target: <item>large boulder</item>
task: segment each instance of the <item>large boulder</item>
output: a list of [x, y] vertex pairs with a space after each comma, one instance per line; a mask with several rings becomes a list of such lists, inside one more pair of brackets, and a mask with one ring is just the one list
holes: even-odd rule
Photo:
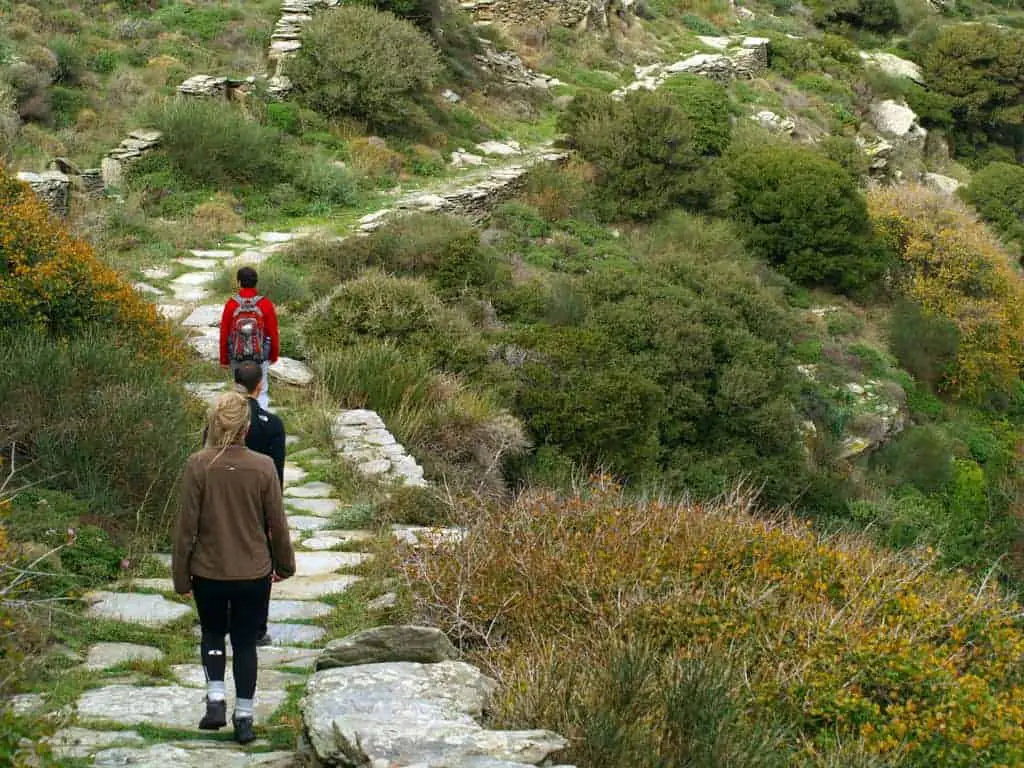
[[924, 79], [920, 66], [914, 62], [885, 52], [869, 52], [861, 51], [859, 55], [866, 65], [874, 67], [890, 77], [909, 79], [923, 85]]
[[312, 756], [319, 765], [342, 766], [381, 764], [394, 768], [444, 766], [451, 768], [490, 766], [497, 768], [524, 768], [541, 763], [551, 754], [567, 747], [566, 740], [550, 731], [488, 731], [477, 722], [497, 684], [471, 665], [455, 661], [445, 661], [431, 665], [405, 662], [364, 665], [319, 671], [310, 680], [300, 707]]
[[920, 143], [923, 145], [927, 132], [919, 123], [917, 114], [904, 102], [888, 99], [873, 104], [870, 109], [871, 120], [880, 133], [908, 142]]
[[446, 636], [437, 628], [409, 625], [388, 625], [369, 629], [329, 643], [316, 662], [316, 669], [321, 670], [365, 664], [396, 662], [439, 663], [457, 658], [458, 653]]

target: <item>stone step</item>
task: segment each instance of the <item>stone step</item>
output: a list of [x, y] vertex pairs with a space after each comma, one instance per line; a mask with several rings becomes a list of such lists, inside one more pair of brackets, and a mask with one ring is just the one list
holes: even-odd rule
[[329, 517], [339, 512], [342, 508], [342, 503], [336, 499], [326, 498], [297, 498], [286, 496], [284, 500], [286, 509], [290, 510], [294, 510], [302, 514], [311, 515], [321, 517]]
[[84, 667], [88, 670], [105, 670], [132, 661], [157, 661], [164, 658], [164, 653], [160, 649], [150, 646], [131, 643], [111, 642], [100, 642], [89, 647]]
[[315, 552], [296, 552], [297, 575], [302, 576], [315, 576], [333, 573], [343, 568], [353, 568], [371, 559], [371, 555], [358, 552]]
[[117, 593], [106, 591], [94, 591], [86, 594], [83, 599], [90, 604], [86, 612], [89, 617], [107, 619], [153, 627], [158, 627], [175, 622], [192, 613], [192, 608], [184, 604], [170, 601], [161, 595], [130, 593]]
[[343, 593], [353, 584], [361, 580], [359, 576], [343, 574], [324, 574], [312, 576], [295, 576], [275, 584], [272, 589], [272, 594], [278, 599], [301, 600], [315, 600], [330, 595]]
[[285, 600], [271, 599], [269, 606], [269, 621], [278, 622], [298, 619], [309, 620], [324, 616], [332, 612], [333, 608], [328, 604], [316, 601], [306, 600]]
[[309, 498], [329, 498], [334, 496], [335, 488], [328, 483], [316, 481], [300, 485], [291, 485], [285, 489], [284, 494], [286, 497]]

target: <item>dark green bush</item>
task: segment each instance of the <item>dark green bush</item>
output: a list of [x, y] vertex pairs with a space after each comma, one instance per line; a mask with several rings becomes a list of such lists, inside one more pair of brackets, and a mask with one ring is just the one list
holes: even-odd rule
[[909, 485], [924, 493], [940, 492], [950, 481], [953, 475], [953, 444], [944, 431], [937, 427], [925, 426], [908, 429], [877, 453], [874, 459], [875, 464], [885, 470], [893, 487]]
[[700, 150], [709, 144], [707, 127], [702, 130], [684, 112], [673, 95], [659, 92], [635, 91], [619, 102], [604, 95], [585, 95], [576, 99], [572, 107], [560, 116], [560, 125], [569, 135], [572, 146], [597, 169], [597, 205], [606, 217], [624, 216], [639, 219], [649, 219], [669, 208], [680, 206], [696, 210], [706, 210], [714, 206], [721, 188], [717, 167]]
[[1024, 144], [1024, 112], [1021, 108], [1024, 84], [1020, 74], [1024, 69], [1024, 32], [1006, 29], [988, 24], [960, 24], [943, 27], [923, 55], [922, 68], [927, 88], [941, 98], [953, 123], [951, 134], [954, 152], [965, 157], [973, 157], [991, 143], [1019, 150]]
[[51, 340], [22, 329], [17, 332], [0, 332], [0, 365], [6, 373], [0, 380], [0, 451], [7, 453], [12, 443], [29, 453], [33, 463], [26, 467], [26, 480], [43, 479], [53, 489], [65, 489], [87, 502], [92, 516], [134, 526], [140, 520], [149, 532], [164, 521], [184, 459], [197, 443], [200, 412], [167, 365], [141, 359], [111, 334], [85, 330], [71, 343]]
[[69, 543], [60, 553], [61, 564], [66, 570], [80, 578], [81, 586], [98, 586], [108, 583], [121, 573], [121, 563], [127, 553], [124, 549], [114, 544], [107, 532], [97, 526], [87, 525], [75, 530], [75, 534]]
[[968, 202], [975, 206], [982, 218], [995, 227], [1004, 238], [1024, 244], [1024, 167], [1016, 164], [996, 162], [987, 165], [973, 176], [969, 185], [960, 191], [962, 197]]
[[352, 116], [384, 128], [415, 128], [423, 119], [423, 99], [432, 89], [440, 70], [439, 56], [427, 37], [412, 24], [391, 14], [357, 6], [344, 6], [319, 15], [303, 28], [303, 46], [295, 60], [289, 63], [289, 73], [295, 83], [295, 97], [301, 103], [331, 118]]
[[907, 301], [899, 301], [895, 306], [890, 317], [888, 328], [888, 340], [890, 349], [899, 362], [900, 366], [908, 371], [919, 381], [925, 384], [933, 390], [956, 370], [960, 334], [958, 328], [953, 322], [938, 316], [925, 313], [919, 304]]
[[732, 183], [734, 216], [744, 225], [747, 243], [753, 253], [764, 258], [797, 282], [813, 285], [826, 285], [841, 291], [856, 290], [867, 285], [882, 273], [886, 265], [886, 256], [874, 239], [865, 201], [850, 173], [812, 148], [786, 144], [759, 144], [732, 153], [727, 167]]
[[80, 43], [76, 40], [64, 37], [58, 37], [49, 43], [50, 51], [54, 54], [57, 64], [53, 74], [54, 83], [67, 86], [72, 86], [78, 83], [85, 69], [86, 58]]
[[172, 161], [178, 173], [196, 185], [233, 183], [267, 187], [278, 182], [283, 172], [281, 136], [277, 130], [257, 123], [232, 106], [206, 99], [172, 99], [160, 103], [149, 109], [146, 118], [149, 124], [162, 131], [161, 149]]
[[694, 129], [693, 139], [694, 147], [700, 155], [719, 155], [725, 151], [731, 139], [731, 107], [728, 93], [724, 87], [711, 79], [691, 74], [682, 73], [670, 77], [662, 84], [661, 89], [675, 98], [679, 107], [693, 125]]
[[883, 34], [891, 33], [899, 28], [901, 20], [898, 6], [895, 0], [816, 0], [811, 4], [817, 22], [829, 28], [848, 29], [860, 29]]

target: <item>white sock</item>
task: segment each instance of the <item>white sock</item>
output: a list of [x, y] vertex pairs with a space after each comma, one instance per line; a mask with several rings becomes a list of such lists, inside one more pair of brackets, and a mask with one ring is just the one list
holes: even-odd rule
[[225, 701], [225, 681], [207, 681], [207, 699], [211, 701]]
[[240, 718], [252, 718], [254, 710], [254, 699], [248, 699], [238, 698], [236, 701], [234, 713], [235, 717]]

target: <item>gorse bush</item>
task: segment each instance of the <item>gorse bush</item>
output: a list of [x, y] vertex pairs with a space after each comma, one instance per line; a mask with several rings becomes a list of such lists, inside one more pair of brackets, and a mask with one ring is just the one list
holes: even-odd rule
[[[627, 695], [631, 686], [609, 683], [617, 661], [600, 647], [607, 634], [625, 646], [638, 639], [685, 664], [698, 664], [709, 648], [743, 671], [743, 686], [732, 686], [711, 675], [702, 678], [724, 698], [742, 697], [743, 723], [772, 722], [782, 727], [790, 766], [839, 765], [839, 744], [853, 743], [885, 765], [934, 766], [1016, 765], [1024, 759], [1019, 658], [1024, 648], [1018, 606], [990, 583], [979, 586], [964, 577], [938, 572], [926, 552], [896, 556], [838, 536], [824, 541], [804, 526], [753, 519], [740, 504], [694, 507], [661, 500], [632, 500], [607, 485], [564, 497], [544, 492], [526, 494], [514, 506], [466, 509], [467, 539], [441, 553], [406, 554], [407, 579], [429, 621], [447, 630], [504, 681], [503, 711], [517, 725], [560, 727], [574, 742], [564, 759], [585, 764], [629, 766], [715, 764], [679, 761], [679, 752], [618, 754], [618, 740], [592, 737], [634, 733], [636, 706], [615, 707], [616, 690]], [[552, 716], [554, 695], [530, 698], [539, 674], [555, 647], [565, 667], [573, 660], [581, 678], [558, 689], [559, 720]], [[647, 699], [649, 745], [670, 743], [677, 724], [656, 709], [669, 694], [661, 681]], [[708, 704], [707, 721], [691, 710], [683, 723], [699, 724], [697, 743], [713, 741], [723, 704]], [[612, 720], [611, 727], [589, 728], [585, 716], [592, 711]], [[594, 754], [619, 761], [583, 760]]]
[[619, 102], [604, 94], [585, 94], [576, 98], [568, 111], [560, 115], [560, 127], [568, 133], [573, 147], [596, 169], [597, 201], [605, 217], [623, 216], [648, 220], [672, 206], [705, 210], [713, 207], [722, 185], [711, 157], [729, 128], [717, 124], [718, 115], [715, 109], [694, 109], [701, 114], [698, 120], [691, 119], [672, 93], [635, 91]]
[[388, 13], [356, 5], [342, 7], [317, 15], [303, 30], [302, 47], [294, 61], [289, 63], [288, 72], [295, 84], [296, 99], [301, 103], [329, 117], [355, 117], [384, 128], [416, 128], [423, 118], [422, 100], [432, 89], [440, 71], [439, 58], [429, 39], [411, 23]]
[[950, 202], [947, 196], [918, 187], [903, 187], [898, 190], [874, 190], [869, 197], [874, 224], [897, 258], [896, 285], [901, 294], [919, 305], [926, 316], [943, 319], [955, 324], [959, 335], [954, 368], [939, 384], [941, 389], [969, 399], [984, 400], [1016, 391], [1024, 355], [1024, 283], [995, 238], [961, 205]]
[[960, 193], [962, 197], [976, 208], [983, 219], [990, 224], [1006, 239], [1016, 242], [1018, 248], [1024, 245], [1024, 167], [1010, 163], [996, 162], [987, 165], [972, 176], [969, 186], [961, 189]]
[[150, 350], [157, 359], [176, 360], [184, 357], [184, 344], [175, 336], [169, 323], [159, 319], [154, 307], [114, 272], [99, 261], [85, 242], [74, 238], [50, 217], [46, 207], [25, 184], [0, 169], [0, 309], [7, 328], [29, 328], [43, 331], [57, 337], [73, 337], [85, 328], [97, 325], [116, 328], [120, 343]]
[[278, 182], [283, 171], [281, 135], [278, 130], [265, 126], [246, 116], [237, 108], [214, 100], [175, 98], [159, 102], [146, 109], [145, 121], [162, 132], [161, 149], [172, 161], [176, 171], [192, 182], [201, 185], [245, 184], [265, 187]]
[[813, 149], [795, 145], [771, 143], [745, 147], [736, 151], [729, 157], [728, 172], [732, 182], [734, 216], [742, 223], [748, 247], [797, 282], [812, 285], [825, 285], [844, 292], [862, 288], [881, 275], [886, 265], [885, 254], [874, 240], [865, 202], [851, 174]]

